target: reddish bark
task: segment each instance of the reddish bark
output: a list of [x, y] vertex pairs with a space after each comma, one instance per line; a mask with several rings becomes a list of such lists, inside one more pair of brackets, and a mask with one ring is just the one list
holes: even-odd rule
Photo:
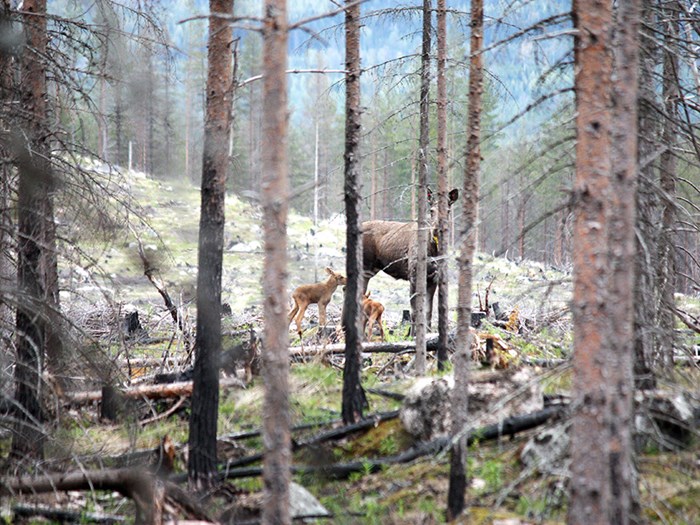
[[264, 475], [265, 497], [262, 514], [262, 524], [291, 524], [289, 509], [289, 492], [291, 453], [288, 373], [289, 375], [287, 304], [287, 239], [286, 224], [288, 209], [287, 139], [287, 82], [285, 73], [287, 64], [287, 13], [285, 0], [267, 0], [265, 4], [263, 68], [263, 120], [262, 193], [265, 257], [263, 275], [265, 327], [263, 357], [263, 377], [265, 386], [264, 413]]

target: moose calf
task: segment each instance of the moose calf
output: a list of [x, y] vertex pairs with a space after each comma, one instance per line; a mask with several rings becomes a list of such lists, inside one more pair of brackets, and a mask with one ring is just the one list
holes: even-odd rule
[[294, 305], [288, 316], [289, 325], [295, 319], [298, 332], [300, 339], [302, 334], [301, 322], [307, 308], [311, 304], [318, 303], [319, 319], [319, 326], [325, 326], [326, 322], [326, 308], [331, 299], [334, 292], [339, 285], [345, 285], [347, 281], [346, 277], [338, 273], [327, 267], [325, 270], [329, 275], [328, 279], [324, 282], [312, 284], [302, 285], [296, 288], [292, 294], [292, 298]]
[[385, 341], [385, 337], [382, 320], [382, 316], [385, 309], [383, 305], [379, 302], [369, 298], [371, 292], [366, 292], [362, 301], [363, 321], [363, 333], [366, 333], [366, 337], [369, 342], [371, 340], [374, 322], [377, 322], [379, 327], [381, 341]]

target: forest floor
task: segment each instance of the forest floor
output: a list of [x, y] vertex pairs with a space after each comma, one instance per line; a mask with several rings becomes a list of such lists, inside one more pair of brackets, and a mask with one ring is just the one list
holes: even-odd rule
[[[62, 303], [84, 346], [74, 371], [74, 384], [81, 389], [99, 388], [109, 369], [111, 382], [130, 386], [151, 383], [155, 373], [180, 372], [191, 364], [199, 207], [199, 191], [191, 185], [168, 184], [132, 174], [127, 180], [135, 208], [144, 219], [119, 232], [110, 243], [93, 240], [74, 264], [62, 266]], [[385, 415], [402, 407], [401, 397], [416, 384], [411, 354], [367, 353], [363, 362], [363, 386], [368, 390], [368, 415], [384, 414], [383, 421], [339, 438], [328, 437], [328, 431], [341, 427], [342, 356], [295, 356], [290, 366], [290, 396], [295, 466], [307, 468], [292, 478], [317, 498], [332, 516], [317, 521], [338, 524], [428, 524], [445, 522], [450, 453], [442, 451], [404, 462], [380, 462], [414, 449], [418, 443], [398, 418]], [[566, 360], [572, 348], [570, 311], [571, 275], [566, 269], [479, 254], [475, 262], [474, 305], [498, 302], [508, 321], [497, 326], [491, 315], [477, 331], [482, 345], [487, 337], [495, 337], [506, 357], [495, 373], [510, 374], [521, 366], [530, 369], [541, 391], [554, 397], [570, 395], [571, 369]], [[101, 419], [99, 403], [79, 404], [56, 402], [56, 425], [47, 446], [46, 471], [102, 468], [154, 461], [165, 437], [175, 444], [174, 474], [185, 472], [189, 408], [188, 397], [132, 402], [116, 424]], [[460, 523], [505, 525], [565, 523], [567, 470], [556, 465], [526, 466], [521, 455], [525, 445], [542, 431], [541, 427], [496, 440], [474, 439], [468, 451], [468, 514]], [[246, 385], [221, 389], [219, 417], [219, 460], [227, 463], [228, 480], [207, 500], [208, 515], [223, 522], [254, 522], [263, 497], [261, 477], [240, 468], [261, 465], [247, 460], [262, 451], [261, 427], [264, 390], [260, 376], [255, 376]], [[250, 328], [262, 332], [262, 216], [258, 208], [228, 195], [222, 300], [232, 308], [224, 318], [225, 348], [246, 343]], [[643, 514], [651, 523], [700, 524], [700, 444], [697, 437], [679, 451], [646, 444], [638, 460]], [[344, 273], [344, 224], [340, 216], [314, 226], [310, 219], [291, 213], [289, 220], [289, 288], [323, 279], [326, 265]], [[133, 504], [114, 492], [92, 491], [5, 498], [1, 512], [11, 520], [20, 506], [73, 508], [84, 523], [100, 515], [133, 519]], [[370, 281], [371, 296], [386, 306], [385, 321], [389, 342], [406, 341], [403, 311], [408, 309], [408, 284], [381, 275]], [[700, 373], [686, 366], [664, 379], [662, 389], [694, 391], [697, 400]], [[150, 265], [155, 282], [172, 297], [181, 314], [182, 328], [175, 325], [156, 287], [144, 274], [144, 263]], [[317, 310], [312, 305], [305, 319], [305, 343], [314, 343]], [[125, 332], [124, 315], [137, 310], [142, 330], [133, 336]], [[338, 324], [343, 294], [339, 288], [328, 310], [330, 324]], [[455, 321], [456, 268], [450, 265], [452, 325]], [[523, 364], [535, 360], [565, 360], [559, 366], [542, 368]], [[683, 298], [687, 312], [700, 313], [698, 299]], [[441, 378], [431, 355], [427, 377]], [[353, 465], [341, 473], [317, 467]], [[685, 334], [684, 344], [694, 346], [693, 336]], [[299, 343], [290, 329], [291, 345]]]

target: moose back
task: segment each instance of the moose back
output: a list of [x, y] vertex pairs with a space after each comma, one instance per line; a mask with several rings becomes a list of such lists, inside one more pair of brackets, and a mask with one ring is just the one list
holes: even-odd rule
[[[362, 223], [363, 241], [363, 266], [362, 293], [366, 292], [369, 280], [379, 272], [383, 271], [396, 279], [408, 280], [410, 284], [410, 298], [412, 314], [412, 321], [415, 313], [415, 306], [417, 226], [415, 222], [406, 222], [375, 220]], [[431, 201], [431, 208], [428, 226], [430, 230], [428, 247], [427, 252], [428, 256], [426, 300], [426, 319], [429, 326], [431, 322], [433, 297], [438, 283], [437, 264], [434, 258], [437, 254], [437, 205]], [[457, 189], [449, 191], [448, 200], [448, 207], [452, 205], [458, 198], [459, 193]]]

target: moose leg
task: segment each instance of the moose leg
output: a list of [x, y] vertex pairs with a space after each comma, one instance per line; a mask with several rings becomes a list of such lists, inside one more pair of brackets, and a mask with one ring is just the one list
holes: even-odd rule
[[299, 306], [297, 300], [293, 298], [294, 304], [294, 305], [291, 311], [289, 312], [288, 317], [288, 326], [290, 325], [295, 316], [299, 310]]
[[308, 304], [303, 304], [299, 306], [299, 310], [297, 314], [296, 319], [297, 333], [299, 334], [300, 340], [302, 334], [301, 323], [304, 315], [307, 308]]
[[371, 314], [365, 323], [367, 327], [366, 336], [366, 341], [371, 342], [372, 337], [373, 333], [374, 319], [374, 314]]
[[428, 330], [430, 330], [432, 325], [433, 300], [437, 286], [437, 280], [429, 279], [427, 284], [426, 297], [426, 319]]
[[319, 303], [318, 307], [319, 317], [319, 326], [322, 330], [325, 327], [326, 323], [326, 307], [328, 303]]
[[411, 317], [411, 322], [408, 337], [415, 337], [416, 332], [416, 328], [415, 324], [416, 320], [415, 316], [417, 300], [416, 295], [416, 285], [414, 275], [412, 277], [409, 281], [410, 285], [410, 295]]

